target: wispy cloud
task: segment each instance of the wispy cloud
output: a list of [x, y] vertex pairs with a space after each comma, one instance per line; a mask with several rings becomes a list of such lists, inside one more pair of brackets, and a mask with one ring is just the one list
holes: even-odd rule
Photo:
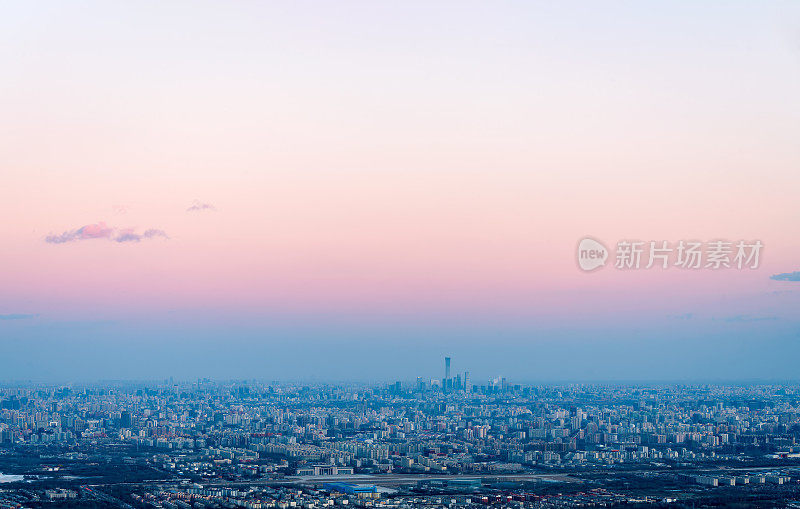
[[731, 316], [724, 319], [727, 322], [733, 322], [737, 323], [744, 322], [750, 322], [769, 321], [778, 320], [778, 317], [772, 316], [754, 316], [742, 314]]
[[136, 233], [135, 229], [131, 228], [117, 228], [109, 226], [104, 222], [99, 222], [94, 224], [86, 225], [76, 229], [66, 231], [59, 234], [52, 234], [45, 237], [45, 242], [53, 244], [60, 244], [91, 239], [105, 239], [120, 243], [135, 242], [139, 242], [144, 239], [162, 238], [169, 239], [168, 235], [162, 230], [158, 229], [147, 229], [142, 233]]
[[215, 211], [216, 209], [212, 204], [208, 203], [201, 202], [196, 199], [191, 206], [187, 208], [187, 212], [206, 211]]
[[11, 314], [0, 314], [0, 320], [16, 320], [33, 319], [38, 317], [38, 314], [30, 314], [15, 313]]
[[116, 236], [113, 240], [118, 243], [133, 242], [137, 242], [141, 241], [142, 236], [138, 234], [129, 232], [124, 232]]
[[60, 234], [48, 235], [44, 240], [49, 243], [59, 244], [81, 240], [103, 238], [110, 238], [114, 232], [114, 229], [109, 227], [103, 222], [88, 225], [72, 230], [66, 231]]
[[130, 242], [139, 242], [144, 239], [160, 238], [169, 239], [169, 237], [163, 230], [157, 229], [147, 229], [141, 234], [139, 234], [129, 230], [121, 232], [120, 234], [113, 238], [114, 241], [119, 243]]
[[785, 281], [800, 282], [800, 271], [793, 271], [795, 272], [783, 273], [770, 276], [770, 279], [778, 281]]
[[169, 239], [169, 237], [163, 230], [157, 229], [148, 229], [144, 231], [143, 236], [145, 239], [162, 238]]

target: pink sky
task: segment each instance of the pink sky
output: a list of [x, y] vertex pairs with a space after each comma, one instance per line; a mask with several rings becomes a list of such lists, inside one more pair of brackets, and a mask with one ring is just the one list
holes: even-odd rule
[[[48, 2], [16, 5], [0, 24], [0, 216], [0, 313], [32, 313], [48, 319], [129, 318], [195, 309], [255, 316], [265, 312], [374, 314], [601, 317], [632, 311], [664, 316], [687, 312], [725, 315], [769, 313], [796, 318], [793, 296], [777, 302], [764, 296], [793, 285], [768, 280], [771, 274], [800, 270], [797, 192], [800, 187], [800, 51], [797, 46], [800, 12], [794, 4], [699, 6], [684, 2], [654, 10], [622, 4], [607, 8], [511, 3], [495, 10], [481, 3], [386, 5], [360, 4], [352, 17], [331, 6], [295, 4], [273, 7], [257, 3], [179, 5], [96, 3], [89, 10]], [[604, 240], [760, 239], [766, 245], [760, 270], [717, 273], [578, 271], [574, 244], [586, 234]], [[169, 236], [121, 244], [104, 238], [52, 244], [44, 238], [103, 222], [118, 235], [158, 230]], [[214, 210], [186, 212], [194, 202], [213, 204]]]

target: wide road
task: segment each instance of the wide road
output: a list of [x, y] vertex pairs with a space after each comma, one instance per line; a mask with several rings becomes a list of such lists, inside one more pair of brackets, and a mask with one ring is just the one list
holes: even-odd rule
[[405, 474], [355, 474], [351, 475], [323, 476], [304, 476], [288, 477], [280, 480], [232, 481], [211, 481], [203, 483], [203, 486], [215, 486], [235, 484], [271, 484], [282, 485], [301, 484], [306, 485], [333, 482], [345, 482], [352, 483], [386, 485], [390, 486], [408, 484], [415, 484], [420, 481], [426, 480], [431, 481], [478, 480], [489, 479], [501, 481], [529, 481], [552, 482], [582, 482], [577, 478], [560, 474], [491, 474], [457, 475]]
[[[704, 465], [703, 467], [637, 468], [627, 470], [605, 469], [587, 469], [573, 472], [528, 474], [470, 474], [450, 475], [428, 474], [361, 474], [330, 476], [296, 476], [279, 479], [227, 480], [198, 481], [203, 486], [221, 486], [271, 485], [278, 486], [322, 484], [328, 482], [344, 482], [387, 486], [408, 485], [424, 480], [466, 480], [489, 479], [501, 481], [529, 481], [578, 483], [583, 481], [577, 475], [603, 474], [607, 476], [622, 475], [633, 475], [648, 472], [655, 472], [673, 474], [690, 474], [694, 475], [711, 474], [723, 475], [728, 471], [730, 476], [743, 472], [773, 471], [780, 469], [774, 466], [715, 466]], [[128, 485], [146, 485], [155, 484], [176, 486], [188, 482], [198, 482], [189, 479], [172, 477], [159, 480], [155, 479], [135, 482], [98, 483], [88, 485], [94, 487]], [[783, 468], [797, 467], [797, 465], [787, 464]]]

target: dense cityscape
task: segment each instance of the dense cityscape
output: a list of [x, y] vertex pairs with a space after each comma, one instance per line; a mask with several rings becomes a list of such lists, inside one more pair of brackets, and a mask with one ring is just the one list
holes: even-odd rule
[[728, 1], [254, 1], [8, 0], [0, 9], [0, 509], [596, 509], [800, 509], [800, 99], [800, 0]]
[[110, 382], [80, 385], [4, 384], [0, 390], [0, 508], [39, 507], [215, 507], [276, 508], [341, 506], [374, 507], [610, 507], [616, 505], [658, 507], [790, 507], [800, 499], [800, 444], [800, 386], [793, 384], [690, 385], [518, 384], [499, 378], [473, 384], [468, 372], [453, 374], [447, 357], [442, 378], [378, 384], [311, 384], [252, 381], [210, 381]]

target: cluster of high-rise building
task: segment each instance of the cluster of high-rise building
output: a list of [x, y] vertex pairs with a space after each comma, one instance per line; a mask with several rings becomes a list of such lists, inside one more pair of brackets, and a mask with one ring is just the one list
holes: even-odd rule
[[[456, 374], [454, 378], [451, 375], [451, 357], [445, 357], [445, 368], [443, 379], [432, 378], [427, 385], [423, 377], [417, 377], [415, 386], [415, 390], [424, 392], [427, 389], [438, 389], [445, 392], [462, 391], [469, 393], [473, 392], [473, 387], [468, 370], [463, 373], [463, 379], [461, 373]], [[402, 389], [402, 383], [398, 381], [394, 385], [394, 390], [399, 393]]]

